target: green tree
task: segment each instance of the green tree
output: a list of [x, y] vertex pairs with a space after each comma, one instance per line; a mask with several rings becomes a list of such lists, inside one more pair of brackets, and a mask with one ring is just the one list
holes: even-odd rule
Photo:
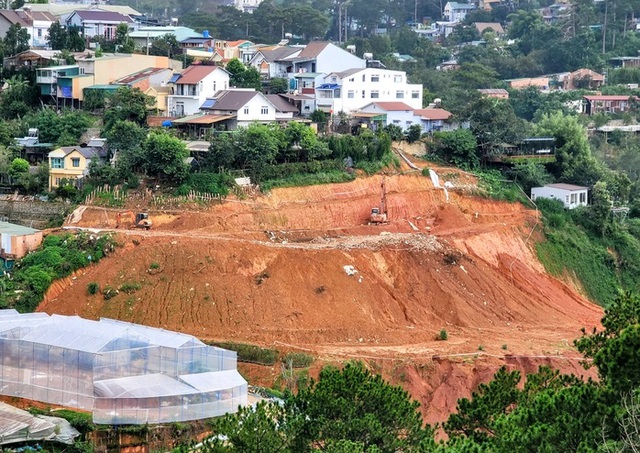
[[153, 131], [147, 137], [143, 145], [144, 158], [145, 160], [143, 165], [146, 172], [149, 176], [180, 182], [188, 175], [189, 169], [184, 160], [190, 155], [183, 141], [163, 131]]
[[176, 55], [180, 55], [183, 51], [180, 46], [174, 34], [170, 33], [161, 36], [152, 40], [150, 44], [149, 51], [150, 55], [166, 56], [173, 59]]
[[273, 78], [269, 80], [268, 89], [269, 93], [276, 94], [287, 93], [289, 89], [289, 84], [287, 78]]
[[593, 360], [593, 365], [597, 367], [600, 378], [605, 385], [619, 394], [640, 387], [640, 364], [637, 353], [640, 336], [640, 296], [629, 292], [619, 293], [618, 296], [605, 311], [604, 315], [601, 321], [603, 330], [593, 332], [588, 335], [583, 328], [583, 334], [581, 338], [575, 341], [575, 345], [584, 356]]
[[479, 165], [480, 161], [477, 151], [477, 142], [472, 132], [467, 129], [459, 129], [449, 132], [438, 132], [434, 133], [435, 148], [435, 152], [442, 157], [445, 161], [460, 167], [475, 168]]
[[68, 50], [72, 52], [81, 52], [85, 50], [85, 40], [81, 34], [81, 29], [77, 26], [69, 26], [67, 29], [68, 38], [67, 43]]
[[347, 363], [342, 370], [327, 367], [321, 371], [318, 381], [285, 400], [285, 408], [296, 440], [292, 445], [294, 451], [302, 452], [343, 441], [360, 442], [365, 451], [374, 446], [381, 452], [402, 452], [417, 451], [420, 444], [431, 438], [431, 429], [424, 429], [418, 403], [410, 399], [406, 391], [399, 387], [391, 386], [378, 375], [373, 375], [360, 363]]
[[28, 161], [24, 159], [20, 158], [15, 158], [11, 163], [10, 170], [9, 168], [9, 173], [12, 178], [17, 179], [24, 174], [29, 172], [29, 168], [30, 166]]
[[422, 134], [422, 128], [420, 124], [413, 124], [407, 129], [406, 133], [406, 137], [408, 142], [411, 143], [415, 142], [419, 140]]
[[30, 36], [26, 28], [21, 27], [21, 25], [17, 23], [10, 25], [3, 41], [3, 48], [5, 56], [12, 56], [29, 49], [29, 42]]
[[[555, 178], [566, 180], [570, 179], [578, 183], [577, 178], [571, 176], [578, 165], [588, 165], [593, 162], [585, 128], [575, 116], [567, 116], [560, 112], [556, 112], [549, 114], [543, 115], [542, 119], [535, 125], [534, 130], [535, 135], [540, 136], [551, 136], [555, 138], [555, 162], [549, 165], [549, 169]], [[592, 185], [596, 181], [590, 181]]]
[[6, 119], [17, 118], [26, 114], [31, 108], [30, 102], [33, 98], [33, 88], [26, 79], [19, 75], [15, 75], [6, 81], [7, 86], [0, 94], [0, 116]]
[[115, 42], [117, 51], [121, 53], [133, 53], [135, 47], [135, 43], [133, 39], [129, 36], [129, 27], [127, 23], [122, 23], [117, 26], [116, 31]]
[[105, 131], [109, 131], [118, 121], [125, 120], [134, 122], [144, 127], [150, 109], [154, 102], [152, 97], [145, 94], [138, 88], [121, 87], [107, 96], [104, 117], [104, 127]]
[[230, 74], [230, 85], [239, 88], [253, 88], [261, 91], [262, 85], [259, 72], [255, 68], [251, 67], [247, 68], [236, 57], [228, 62], [225, 68]]
[[47, 41], [52, 50], [60, 50], [69, 49], [69, 37], [67, 32], [63, 26], [58, 21], [54, 21], [49, 28], [48, 33], [48, 37]]
[[215, 419], [213, 429], [216, 435], [204, 441], [202, 448], [202, 453], [263, 453], [292, 452], [289, 447], [290, 440], [287, 435], [286, 430], [287, 422], [283, 407], [276, 403], [263, 402], [258, 403], [255, 407], [248, 406], [240, 407], [237, 413]]

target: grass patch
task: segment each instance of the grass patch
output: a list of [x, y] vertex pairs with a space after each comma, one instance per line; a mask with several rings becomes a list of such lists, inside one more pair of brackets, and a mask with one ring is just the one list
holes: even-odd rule
[[121, 292], [123, 292], [127, 294], [132, 294], [134, 293], [141, 288], [141, 284], [140, 284], [136, 282], [128, 282], [123, 284], [117, 289]]
[[294, 368], [306, 368], [310, 366], [313, 362], [315, 360], [313, 356], [305, 353], [289, 353], [283, 357], [282, 361], [286, 364], [290, 364]]
[[538, 199], [538, 205], [543, 215], [544, 229], [546, 241], [536, 244], [537, 254], [539, 259], [549, 273], [557, 277], [562, 277], [566, 275], [575, 276], [590, 299], [604, 306], [608, 305], [616, 296], [620, 284], [616, 269], [616, 260], [602, 240], [574, 221], [574, 217], [579, 219], [579, 213], [571, 213], [565, 210], [557, 203], [550, 203]]
[[488, 170], [475, 172], [480, 178], [478, 184], [481, 194], [490, 198], [502, 201], [516, 202], [520, 202], [526, 205], [530, 205], [529, 200], [519, 187], [518, 185], [505, 179], [503, 175], [497, 170]]
[[119, 291], [115, 288], [109, 285], [106, 285], [102, 290], [102, 294], [105, 301], [107, 301], [111, 299], [119, 294]]
[[276, 349], [263, 348], [258, 346], [244, 343], [226, 342], [211, 342], [210, 345], [230, 350], [237, 352], [237, 359], [241, 362], [255, 363], [263, 365], [273, 365], [277, 362], [278, 352]]
[[297, 174], [285, 178], [268, 180], [261, 182], [260, 186], [263, 191], [268, 191], [275, 188], [293, 187], [337, 183], [349, 182], [355, 179], [354, 175], [338, 170], [334, 170], [325, 172], [310, 174]]

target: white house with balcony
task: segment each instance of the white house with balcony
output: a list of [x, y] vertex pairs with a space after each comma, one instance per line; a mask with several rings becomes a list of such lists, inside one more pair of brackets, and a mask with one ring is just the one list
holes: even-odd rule
[[418, 109], [422, 108], [423, 89], [421, 84], [409, 84], [405, 73], [407, 72], [375, 68], [355, 68], [342, 72], [331, 73], [324, 78], [324, 83], [315, 87], [316, 105], [317, 109], [327, 112], [336, 113], [342, 111], [348, 114], [360, 109], [369, 104], [377, 102], [403, 102], [413, 109]]
[[174, 84], [173, 90], [172, 94], [168, 96], [168, 101], [167, 110], [171, 116], [178, 116], [191, 115], [199, 112], [201, 106], [207, 98], [212, 98], [217, 91], [229, 89], [229, 84], [230, 74], [225, 70], [216, 66], [197, 65], [188, 67], [182, 74], [174, 76], [171, 80]]
[[559, 183], [554, 184], [549, 184], [542, 187], [535, 187], [531, 189], [531, 199], [534, 201], [541, 198], [553, 199], [562, 202], [566, 210], [567, 209], [573, 209], [582, 206], [587, 206], [588, 202], [588, 188], [586, 187], [569, 184]]

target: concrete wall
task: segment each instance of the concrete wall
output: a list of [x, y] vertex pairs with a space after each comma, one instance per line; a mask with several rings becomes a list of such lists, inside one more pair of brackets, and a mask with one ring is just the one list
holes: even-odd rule
[[43, 239], [43, 235], [42, 231], [39, 231], [30, 235], [21, 235], [11, 236], [11, 254], [15, 255], [17, 259], [24, 257], [27, 253], [36, 249], [41, 244]]
[[63, 203], [53, 203], [33, 201], [19, 201], [0, 199], [0, 217], [5, 217], [9, 222], [38, 229], [45, 228], [51, 218], [65, 214], [66, 209], [70, 205]]

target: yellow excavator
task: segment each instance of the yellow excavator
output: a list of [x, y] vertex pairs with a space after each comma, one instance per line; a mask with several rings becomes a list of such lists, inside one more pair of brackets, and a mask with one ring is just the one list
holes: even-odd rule
[[387, 204], [385, 179], [383, 178], [381, 185], [381, 201], [379, 207], [372, 207], [371, 211], [369, 223], [372, 224], [385, 224], [389, 222], [388, 217]]
[[123, 212], [116, 213], [116, 228], [120, 228], [123, 224], [128, 223], [130, 228], [142, 228], [148, 230], [152, 228], [153, 222], [149, 218], [147, 213], [135, 213], [131, 211], [127, 211]]

